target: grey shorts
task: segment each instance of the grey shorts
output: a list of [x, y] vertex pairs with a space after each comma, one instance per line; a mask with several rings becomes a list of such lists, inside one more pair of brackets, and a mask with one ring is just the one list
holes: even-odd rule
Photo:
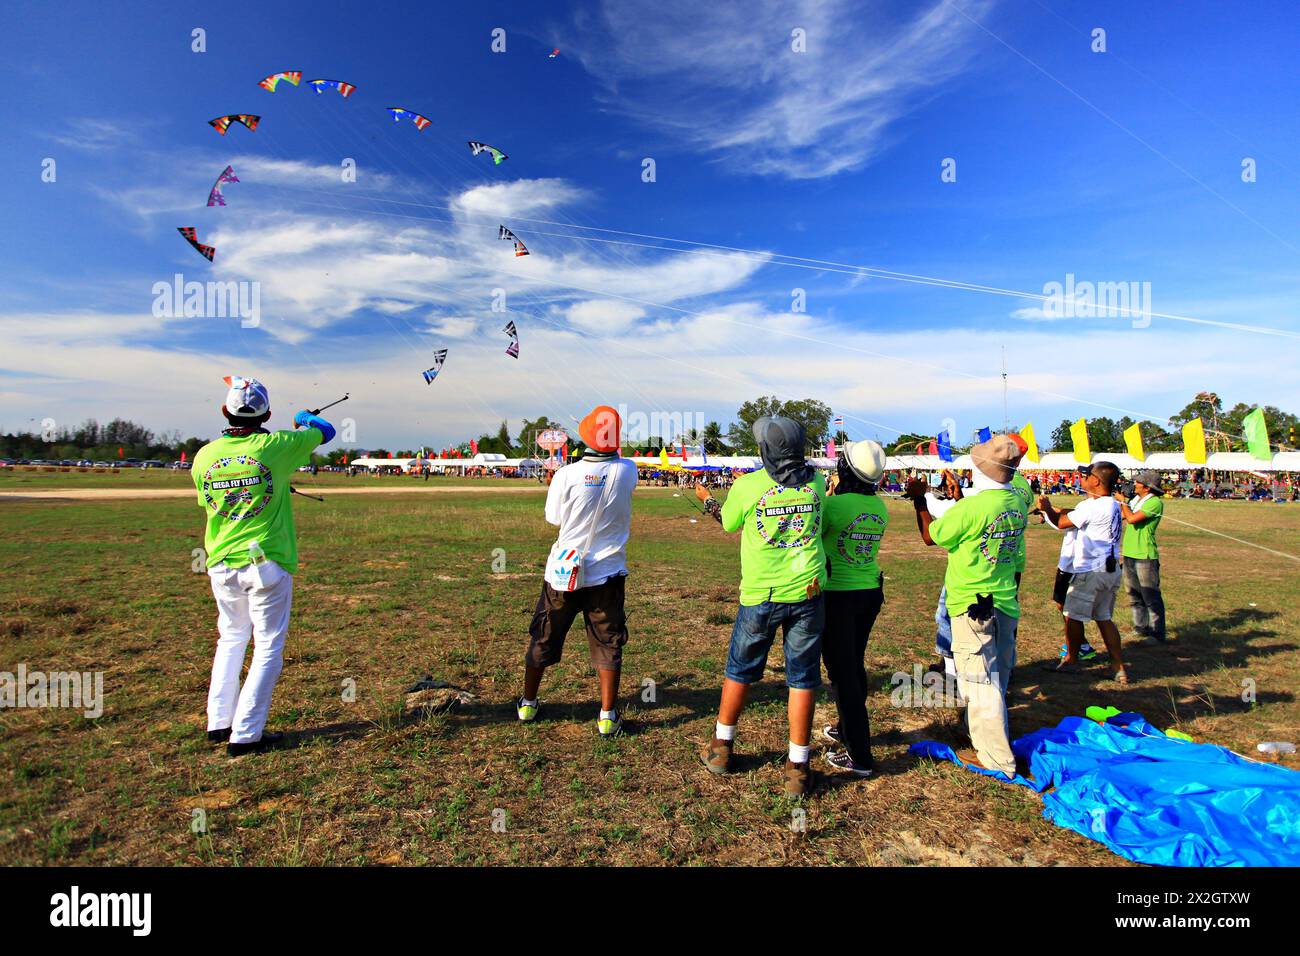
[[1101, 570], [1072, 574], [1062, 610], [1067, 619], [1085, 622], [1092, 621], [1102, 622], [1111, 620], [1122, 576], [1122, 571], [1118, 568], [1112, 572]]

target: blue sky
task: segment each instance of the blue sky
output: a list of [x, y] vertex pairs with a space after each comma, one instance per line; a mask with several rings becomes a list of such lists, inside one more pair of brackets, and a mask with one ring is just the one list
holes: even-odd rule
[[[1001, 352], [1006, 349], [1011, 425], [1033, 419], [1043, 434], [1064, 416], [1128, 413], [1165, 417], [1206, 387], [1233, 401], [1299, 407], [1296, 337], [1300, 334], [1293, 52], [1300, 33], [1291, 5], [1065, 3], [1054, 0], [871, 3], [758, 1], [741, 5], [604, 2], [564, 4], [226, 4], [188, 9], [141, 4], [4, 7], [0, 262], [0, 428], [124, 415], [160, 429], [211, 435], [223, 374], [254, 375], [268, 384], [279, 420], [347, 391], [360, 446], [444, 444], [543, 412], [565, 422], [600, 402], [729, 422], [741, 401], [760, 394], [821, 398], [846, 417], [851, 438], [955, 426], [959, 436], [1002, 421]], [[1155, 317], [1045, 318], [1041, 301], [933, 284], [937, 278], [1038, 294], [1072, 274], [1080, 281], [1149, 283], [1152, 310], [1253, 330]], [[183, 280], [258, 283], [261, 317], [252, 329], [231, 318], [154, 315], [154, 284]], [[350, 99], [285, 85], [269, 94], [256, 81], [283, 68], [357, 84]], [[218, 136], [205, 121], [236, 111], [261, 114], [262, 125]], [[222, 209], [205, 207], [208, 189], [226, 163], [239, 175]], [[184, 224], [219, 251], [210, 266], [175, 233]], [[384, 107], [405, 106], [432, 119], [426, 130], [391, 122]], [[501, 167], [468, 152], [470, 138], [498, 146], [511, 156]], [[512, 227], [533, 253], [521, 259], [496, 238], [498, 222]], [[440, 346], [451, 354], [432, 387], [419, 376]], [[506, 319], [520, 327], [521, 360], [504, 356]], [[824, 263], [868, 266], [920, 278], [910, 283]], [[491, 52], [492, 29], [506, 30], [506, 53]], [[1093, 28], [1105, 29], [1106, 52], [1091, 51]], [[193, 29], [206, 30], [206, 52], [191, 51]], [[343, 160], [356, 161], [357, 182], [341, 181]], [[1242, 182], [1244, 158], [1255, 160], [1258, 181]], [[956, 160], [956, 182], [940, 180], [946, 158]], [[45, 159], [55, 160], [56, 181], [41, 181]], [[644, 159], [655, 160], [655, 182], [642, 181]], [[509, 312], [491, 310], [501, 289]]]

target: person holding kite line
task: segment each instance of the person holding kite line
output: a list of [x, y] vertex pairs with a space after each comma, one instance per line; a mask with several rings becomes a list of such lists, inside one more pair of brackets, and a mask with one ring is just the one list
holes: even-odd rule
[[[288, 481], [296, 469], [310, 462], [313, 450], [335, 438], [334, 426], [310, 411], [299, 411], [293, 421], [302, 430], [269, 432], [264, 426], [271, 414], [267, 388], [256, 380], [231, 375], [225, 379], [229, 390], [221, 410], [228, 424], [221, 437], [197, 451], [191, 473], [198, 492], [198, 505], [207, 511], [205, 539], [206, 566], [218, 611], [218, 639], [212, 669], [207, 708], [209, 742], [226, 742], [231, 758], [268, 748], [284, 735], [265, 731], [273, 690], [282, 669], [298, 555]], [[249, 640], [255, 645], [247, 676], [241, 687], [240, 676]]]
[[1124, 523], [1121, 551], [1124, 584], [1129, 594], [1134, 628], [1147, 646], [1166, 643], [1165, 606], [1161, 590], [1159, 553], [1155, 534], [1163, 515], [1161, 476], [1153, 470], [1143, 470], [1134, 479], [1134, 496], [1131, 501], [1116, 493]]
[[876, 495], [876, 484], [883, 475], [886, 458], [882, 447], [872, 440], [846, 443], [837, 462], [837, 482], [824, 503], [822, 535], [828, 578], [825, 588], [825, 624], [822, 653], [826, 671], [834, 688], [839, 722], [824, 729], [824, 736], [844, 744], [847, 750], [828, 754], [826, 759], [833, 767], [867, 778], [875, 769], [870, 746], [870, 727], [866, 706], [868, 683], [864, 660], [868, 639], [883, 602], [883, 577], [876, 558], [889, 520], [885, 503]]
[[530, 628], [530, 642], [526, 652], [523, 694], [516, 707], [520, 722], [536, 721], [539, 709], [538, 693], [545, 669], [561, 661], [565, 637], [580, 612], [584, 617], [591, 662], [598, 674], [600, 699], [597, 732], [606, 737], [620, 734], [623, 724], [617, 705], [623, 647], [628, 637], [625, 613], [626, 547], [630, 531], [632, 495], [639, 479], [634, 461], [618, 456], [621, 423], [616, 409], [599, 405], [580, 422], [579, 435], [588, 448], [582, 458], [555, 471], [548, 487], [545, 520], [561, 529], [546, 564], [543, 584]]
[[1125, 684], [1130, 681], [1122, 658], [1120, 634], [1111, 617], [1123, 573], [1120, 564], [1124, 522], [1120, 505], [1112, 496], [1120, 477], [1119, 468], [1111, 462], [1100, 461], [1079, 467], [1086, 499], [1071, 510], [1056, 510], [1047, 496], [1039, 496], [1038, 505], [1048, 523], [1059, 530], [1076, 529], [1073, 552], [1067, 570], [1070, 575], [1062, 608], [1066, 623], [1066, 654], [1056, 666], [1046, 665], [1046, 669], [1067, 674], [1081, 673], [1080, 651], [1085, 635], [1085, 623], [1095, 621], [1110, 656], [1114, 680]]
[[814, 778], [809, 764], [811, 731], [816, 691], [821, 682], [821, 657], [825, 610], [823, 588], [826, 577], [826, 561], [821, 529], [826, 488], [824, 479], [807, 463], [804, 427], [787, 417], [760, 417], [751, 428], [759, 447], [763, 468], [738, 478], [720, 508], [702, 484], [695, 493], [727, 532], [742, 531], [739, 606], [730, 642], [719, 712], [712, 740], [701, 756], [707, 771], [720, 775], [730, 770], [737, 725], [750, 685], [760, 680], [777, 630], [782, 629], [788, 697], [789, 748], [784, 773], [784, 792], [792, 800], [811, 793]]
[[1016, 657], [1016, 626], [1020, 613], [1016, 578], [1023, 535], [1027, 524], [1027, 506], [1011, 485], [1016, 463], [1022, 452], [1008, 435], [997, 435], [971, 448], [973, 494], [962, 497], [938, 519], [928, 510], [925, 481], [915, 478], [908, 482], [905, 495], [913, 501], [919, 533], [926, 545], [936, 545], [949, 552], [944, 585], [952, 635], [952, 650], [961, 696], [966, 701], [968, 730], [980, 766], [1013, 777], [1016, 772], [1015, 758], [1010, 746], [1006, 699], [1007, 686]]

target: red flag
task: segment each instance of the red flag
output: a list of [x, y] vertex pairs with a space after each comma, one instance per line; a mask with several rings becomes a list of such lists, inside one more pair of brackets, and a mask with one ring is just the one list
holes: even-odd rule
[[686, 447], [683, 439], [680, 443], [680, 455], [684, 464], [687, 458]]
[[343, 465], [347, 465], [349, 463], [348, 461], [348, 457], [346, 454], [343, 456], [342, 463]]
[[119, 457], [119, 458], [123, 458], [124, 456], [124, 451], [122, 447], [119, 447], [118, 451]]
[[939, 453], [937, 441], [931, 440], [929, 447], [929, 455], [934, 456], [938, 456]]
[[470, 440], [471, 453], [477, 456], [478, 452], [478, 442], [474, 439]]
[[187, 453], [183, 449], [179, 460], [183, 463], [187, 461]]

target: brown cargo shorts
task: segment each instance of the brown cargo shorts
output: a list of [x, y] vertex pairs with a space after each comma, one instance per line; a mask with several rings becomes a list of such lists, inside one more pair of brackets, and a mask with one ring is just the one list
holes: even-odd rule
[[591, 664], [598, 670], [617, 670], [621, 668], [622, 650], [628, 636], [624, 607], [626, 575], [615, 575], [599, 585], [583, 588], [570, 592], [559, 592], [544, 581], [530, 628], [530, 640], [525, 662], [532, 667], [544, 668], [560, 662], [566, 637], [579, 612], [583, 615], [588, 639]]

